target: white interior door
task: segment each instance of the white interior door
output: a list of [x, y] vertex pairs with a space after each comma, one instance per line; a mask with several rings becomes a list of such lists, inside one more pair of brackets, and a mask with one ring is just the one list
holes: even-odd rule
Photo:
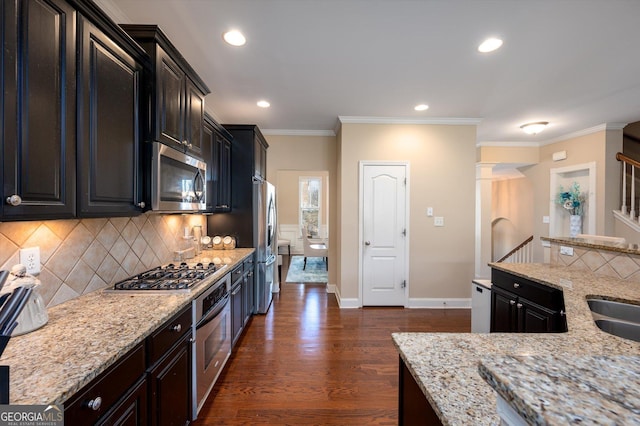
[[362, 239], [361, 243], [362, 255], [362, 298], [363, 306], [404, 306], [406, 302], [406, 232], [407, 192], [406, 188], [407, 164], [363, 164], [361, 177], [362, 215]]

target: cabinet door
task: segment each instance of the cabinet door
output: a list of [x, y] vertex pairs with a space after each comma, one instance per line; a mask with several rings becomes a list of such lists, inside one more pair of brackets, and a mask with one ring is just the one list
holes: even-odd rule
[[213, 179], [215, 183], [215, 197], [214, 204], [216, 212], [227, 212], [231, 210], [231, 142], [225, 138], [218, 132], [214, 132], [214, 166]]
[[257, 137], [254, 143], [254, 176], [261, 180], [266, 180], [266, 148]]
[[122, 400], [115, 406], [96, 423], [97, 426], [142, 426], [148, 424], [148, 404], [147, 383], [145, 378], [143, 377]]
[[[75, 215], [76, 73], [76, 42], [75, 27], [76, 11], [62, 0], [4, 0], [2, 4], [2, 26], [0, 34], [4, 42], [1, 75], [3, 86], [0, 111], [3, 115], [1, 164], [3, 184], [1, 215], [5, 220], [47, 218], [69, 218]], [[6, 199], [13, 196], [14, 205], [7, 204]]]
[[204, 96], [188, 77], [186, 80], [186, 99], [185, 120], [187, 132], [185, 139], [187, 142], [190, 153], [198, 157], [202, 158], [202, 146], [204, 115]]
[[215, 164], [216, 160], [214, 156], [214, 128], [209, 122], [205, 120], [202, 133], [202, 157], [207, 164], [206, 179], [206, 212], [213, 212], [215, 206], [214, 187], [214, 173], [217, 169]]
[[192, 379], [191, 356], [191, 344], [186, 337], [166, 356], [160, 360], [150, 373], [151, 425], [184, 425], [189, 424], [191, 417], [191, 393]]
[[185, 98], [185, 83], [186, 77], [184, 73], [176, 63], [159, 47], [157, 48], [156, 69], [156, 97], [158, 105], [156, 107], [156, 136], [159, 141], [174, 147], [177, 145], [184, 146], [185, 138], [184, 120]]
[[142, 211], [140, 184], [140, 102], [142, 66], [120, 48], [105, 34], [82, 17], [79, 21], [80, 47], [78, 101], [79, 122], [78, 161], [79, 170], [78, 185], [79, 216], [135, 215]]
[[494, 285], [492, 289], [491, 322], [491, 332], [512, 332], [516, 331], [517, 323], [517, 310], [516, 305], [518, 297], [499, 288]]
[[532, 303], [523, 298], [519, 299], [517, 304], [518, 312], [518, 331], [520, 332], [533, 333], [560, 331], [556, 329], [557, 318], [559, 318], [559, 313], [553, 311]]
[[240, 336], [242, 332], [244, 323], [243, 318], [243, 311], [242, 278], [232, 290], [231, 297], [231, 323], [232, 343], [232, 347], [234, 346]]

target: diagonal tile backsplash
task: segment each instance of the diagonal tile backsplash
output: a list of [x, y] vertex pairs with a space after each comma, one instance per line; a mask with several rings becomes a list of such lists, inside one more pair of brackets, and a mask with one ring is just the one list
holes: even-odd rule
[[0, 222], [0, 269], [9, 269], [19, 262], [19, 249], [38, 246], [41, 254], [40, 292], [47, 306], [53, 306], [87, 293], [102, 288], [133, 275], [172, 260], [174, 251], [190, 246], [191, 242], [183, 238], [186, 227], [190, 233], [193, 226], [200, 225], [206, 234], [206, 220], [204, 215], [166, 215], [149, 213], [135, 217], [16, 222]]

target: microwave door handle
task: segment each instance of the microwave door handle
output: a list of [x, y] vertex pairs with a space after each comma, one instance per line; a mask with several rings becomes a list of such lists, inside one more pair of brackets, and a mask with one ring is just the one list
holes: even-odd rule
[[[201, 201], [201, 200], [204, 195], [204, 179], [200, 170], [198, 168], [198, 170], [193, 180], [193, 187], [194, 197], [197, 201]], [[199, 197], [197, 193], [199, 187], [201, 190], [201, 194]], [[201, 186], [198, 186], [198, 182], [200, 182]]]

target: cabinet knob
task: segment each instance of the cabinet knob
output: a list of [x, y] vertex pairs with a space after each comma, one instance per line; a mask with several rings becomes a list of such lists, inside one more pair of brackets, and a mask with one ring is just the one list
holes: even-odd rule
[[190, 150], [193, 146], [193, 144], [192, 143], [188, 143], [187, 146]]
[[101, 396], [100, 398], [99, 396], [91, 400], [87, 403], [87, 407], [94, 411], [96, 411], [100, 409], [102, 402]]
[[515, 283], [513, 284], [514, 288], [519, 288], [520, 286], [520, 284], [519, 283]]
[[515, 305], [516, 301], [515, 303], [515, 300], [511, 300], [508, 302], [512, 305]]
[[187, 146], [188, 145], [188, 141], [187, 140], [183, 140], [182, 142], [182, 146], [183, 145]]
[[182, 328], [181, 324], [176, 324], [178, 325], [175, 325], [170, 329], [175, 332], [179, 332], [183, 329]]
[[22, 202], [22, 200], [20, 196], [16, 194], [15, 194], [6, 198], [6, 203], [12, 206], [17, 206], [21, 204]]
[[523, 305], [520, 303], [519, 303], [516, 305], [518, 309], [522, 308]]
[[146, 205], [144, 201], [137, 203], [137, 206], [144, 209]]

